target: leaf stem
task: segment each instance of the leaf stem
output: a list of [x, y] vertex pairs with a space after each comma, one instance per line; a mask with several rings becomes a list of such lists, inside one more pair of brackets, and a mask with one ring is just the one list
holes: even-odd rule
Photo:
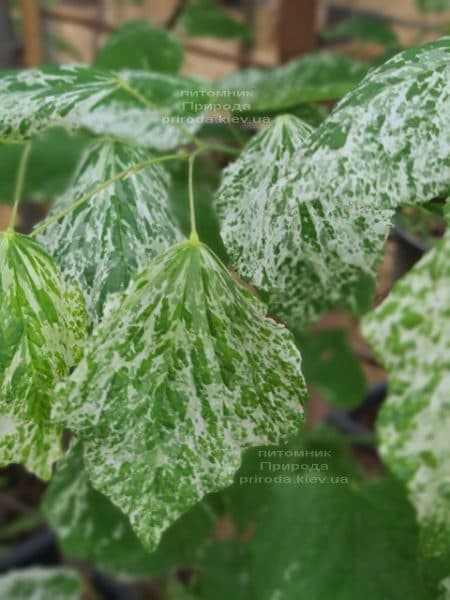
[[27, 142], [24, 146], [18, 168], [15, 187], [14, 200], [12, 211], [8, 228], [10, 231], [14, 230], [16, 220], [17, 216], [18, 208], [21, 198], [24, 185], [25, 178], [29, 155], [31, 147], [31, 142]]
[[199, 238], [196, 226], [195, 202], [194, 198], [193, 181], [193, 170], [195, 159], [197, 155], [202, 149], [198, 149], [192, 153], [189, 157], [188, 189], [189, 195], [190, 218], [191, 230], [189, 242], [193, 245], [198, 245], [199, 241]]
[[50, 225], [58, 221], [69, 213], [89, 200], [94, 195], [102, 191], [114, 182], [118, 181], [151, 165], [172, 160], [182, 159], [186, 159], [191, 156], [187, 153], [177, 153], [153, 158], [134, 164], [104, 181], [87, 192], [68, 206], [42, 223], [42, 224], [35, 228], [31, 234], [32, 238], [45, 229]]

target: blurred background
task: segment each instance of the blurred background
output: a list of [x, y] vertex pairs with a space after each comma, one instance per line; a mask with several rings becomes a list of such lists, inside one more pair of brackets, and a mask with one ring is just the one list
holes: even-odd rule
[[[341, 96], [357, 83], [355, 68], [363, 73], [402, 49], [450, 33], [450, 13], [446, 0], [67, 0], [0, 0], [0, 69], [27, 68], [50, 63], [93, 63], [111, 68], [148, 68], [199, 76], [212, 82], [230, 76], [239, 69], [259, 69], [258, 98], [263, 98], [255, 112], [271, 115], [288, 110], [318, 125]], [[311, 387], [312, 400], [308, 406], [308, 425], [325, 421], [345, 435], [372, 437], [375, 417], [386, 391], [385, 375], [361, 337], [356, 319], [342, 311], [335, 311], [321, 320], [312, 332], [296, 333], [304, 357], [305, 375]], [[67, 561], [39, 505], [47, 486], [15, 464], [0, 471], [0, 571], [35, 564], [57, 564]], [[57, 131], [42, 135], [34, 141], [19, 216], [19, 230], [26, 232], [45, 215], [53, 199], [67, 187], [86, 141], [81, 134], [73, 137], [68, 144], [66, 134]], [[444, 226], [438, 211], [434, 213], [420, 208], [400, 211], [381, 265], [375, 303], [385, 297], [395, 280], [409, 269], [442, 234]], [[283, 65], [291, 62], [302, 78], [302, 59], [321, 50], [354, 59], [348, 81], [342, 72], [332, 71], [340, 85], [311, 103], [281, 104], [275, 109], [263, 99], [272, 95], [271, 81], [283, 81]], [[89, 559], [81, 567], [92, 571], [95, 591], [91, 597], [150, 599], [167, 597], [153, 578], [123, 588], [110, 576], [104, 576]], [[219, 156], [219, 164], [205, 172], [196, 192], [203, 237], [220, 253], [217, 224], [211, 211], [213, 194], [227, 159]], [[8, 224], [20, 149], [0, 144], [0, 230]], [[356, 453], [367, 474], [382, 472], [382, 467], [371, 443], [357, 444]], [[154, 27], [169, 32], [174, 41], [171, 56], [161, 56]], [[218, 539], [230, 540], [236, 533], [229, 521], [223, 518], [213, 532]], [[241, 125], [233, 134], [241, 146], [255, 132], [255, 126]], [[126, 26], [143, 27], [138, 42], [126, 43]], [[177, 582], [189, 582], [194, 574], [178, 566]], [[308, 82], [324, 77], [323, 73], [311, 71]], [[233, 577], [225, 573], [214, 582], [232, 582]], [[203, 594], [202, 598], [230, 597], [225, 594]], [[210, 567], [216, 576], [222, 556]], [[189, 598], [178, 592], [170, 597]], [[235, 595], [237, 588], [231, 586], [228, 592]], [[118, 53], [113, 49], [118, 38]], [[233, 574], [240, 572], [235, 564]]]

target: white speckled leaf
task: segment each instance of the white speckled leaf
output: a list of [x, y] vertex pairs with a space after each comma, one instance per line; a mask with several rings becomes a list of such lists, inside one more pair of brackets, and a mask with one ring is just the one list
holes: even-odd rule
[[150, 548], [155, 547], [162, 533], [169, 525], [207, 493], [230, 484], [240, 463], [241, 451], [248, 446], [275, 442], [294, 433], [302, 420], [302, 402], [306, 394], [301, 368], [301, 358], [288, 331], [265, 316], [265, 308], [249, 291], [238, 285], [206, 246], [183, 242], [153, 260], [110, 311], [94, 333], [80, 364], [61, 389], [55, 413], [84, 443], [86, 468], [93, 485], [111, 499], [129, 518], [140, 539]]
[[[25, 140], [52, 126], [63, 126], [69, 129], [87, 128], [97, 134], [107, 134], [124, 138], [140, 145], [164, 151], [190, 141], [188, 132], [193, 132], [201, 125], [203, 95], [193, 96], [202, 87], [199, 82], [185, 77], [145, 71], [123, 71], [118, 73], [98, 68], [79, 66], [49, 66], [43, 68], [13, 72], [5, 72], [0, 75], [0, 139], [13, 140]], [[123, 85], [131, 87], [141, 98], [124, 89]]]
[[[306, 102], [313, 102], [339, 99], [358, 84], [367, 72], [367, 66], [346, 56], [334, 53], [316, 52], [293, 60], [285, 65], [271, 69], [248, 69], [236, 71], [220, 80], [217, 86], [219, 90], [225, 91], [226, 95], [218, 94], [218, 98], [231, 105], [240, 104], [243, 111], [261, 112], [285, 110]], [[243, 109], [246, 104], [250, 104], [250, 109]]]
[[32, 567], [10, 572], [0, 577], [0, 597], [5, 600], [81, 600], [82, 596], [83, 588], [81, 577], [74, 571], [65, 567], [51, 568]]
[[365, 318], [363, 331], [389, 372], [389, 397], [381, 413], [378, 427], [381, 440], [381, 452], [387, 463], [399, 477], [406, 481], [422, 527], [425, 547], [430, 553], [436, 553], [449, 547], [450, 531], [450, 354], [450, 236], [448, 232], [444, 237], [404, 278], [399, 281], [383, 304]]
[[425, 45], [408, 49], [392, 58], [380, 67], [369, 72], [360, 85], [346, 96], [312, 136], [300, 170], [302, 195], [305, 200], [352, 199], [356, 202], [377, 206], [396, 207], [401, 204], [424, 202], [440, 195], [446, 196], [450, 190], [450, 130], [449, 126], [450, 108], [450, 38], [444, 38]]
[[[146, 266], [149, 260], [181, 239], [169, 211], [169, 176], [161, 165], [153, 164], [110, 185], [70, 212], [55, 224], [49, 226], [38, 239], [58, 264], [67, 280], [77, 282], [85, 295], [90, 313], [94, 320], [101, 316], [107, 294], [125, 289], [131, 277]], [[56, 201], [49, 216], [56, 214], [100, 184], [129, 167], [151, 158], [145, 150], [125, 143], [102, 139], [92, 142], [85, 152], [75, 174], [72, 184], [66, 193]]]
[[379, 257], [386, 239], [392, 211], [372, 208], [351, 200], [332, 198], [321, 201], [304, 201], [301, 191], [302, 182], [299, 177], [303, 153], [313, 130], [292, 115], [275, 118], [271, 125], [253, 138], [236, 161], [224, 170], [222, 183], [217, 195], [217, 211], [222, 224], [222, 236], [233, 263], [243, 277], [269, 294], [269, 304], [271, 309], [297, 327], [305, 327], [325, 311], [337, 305], [345, 306], [357, 313], [364, 308], [370, 296], [373, 265]]
[[59, 440], [60, 426], [49, 424], [50, 410], [54, 386], [80, 358], [81, 346], [85, 332], [85, 310], [81, 295], [76, 288], [65, 286], [54, 262], [39, 245], [25, 236], [10, 232], [1, 232], [0, 238], [0, 459], [3, 463], [12, 462], [23, 462], [27, 468], [44, 478], [49, 478], [52, 463], [59, 452]]

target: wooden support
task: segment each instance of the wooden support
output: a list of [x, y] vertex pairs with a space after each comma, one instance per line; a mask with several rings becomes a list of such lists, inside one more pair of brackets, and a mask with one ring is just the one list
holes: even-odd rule
[[280, 61], [283, 63], [302, 54], [312, 51], [316, 46], [316, 30], [317, 0], [280, 0], [280, 6], [279, 25], [278, 29], [279, 37], [279, 53]]
[[41, 29], [40, 12], [38, 0], [21, 0], [23, 27], [24, 49], [24, 56], [23, 61], [25, 67], [33, 67], [41, 64], [43, 60], [42, 33]]

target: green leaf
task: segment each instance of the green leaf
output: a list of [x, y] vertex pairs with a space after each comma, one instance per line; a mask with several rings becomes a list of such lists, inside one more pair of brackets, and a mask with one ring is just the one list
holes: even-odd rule
[[203, 106], [208, 99], [199, 81], [180, 76], [144, 71], [124, 71], [116, 73], [98, 68], [70, 65], [66, 66], [50, 66], [37, 69], [13, 72], [7, 71], [0, 75], [0, 139], [17, 141], [27, 139], [52, 126], [62, 126], [70, 130], [86, 128], [96, 134], [106, 134], [126, 139], [143, 146], [163, 151], [190, 141], [192, 133], [201, 125]]
[[[420, 557], [417, 540], [417, 530], [413, 512], [407, 502], [402, 488], [395, 480], [386, 478], [373, 483], [360, 483], [350, 479], [349, 483], [340, 483], [292, 485], [278, 485], [256, 532], [251, 541], [251, 562], [250, 581], [254, 582], [256, 597], [263, 600], [276, 596], [288, 600], [306, 597], [342, 600], [356, 599], [377, 600], [384, 598], [399, 600], [409, 597], [422, 600], [434, 599], [437, 586], [427, 565]], [[328, 478], [338, 480], [346, 475], [328, 474]]]
[[[296, 439], [286, 446], [248, 451], [244, 459], [244, 465], [237, 475], [233, 486], [220, 494], [228, 503], [228, 516], [232, 518], [225, 541], [218, 535], [197, 549], [192, 555], [190, 565], [195, 574], [185, 592], [203, 600], [234, 597], [243, 598], [297, 600], [301, 598], [351, 600], [389, 598], [396, 600], [411, 597], [420, 600], [430, 600], [436, 597], [438, 583], [448, 572], [448, 560], [425, 559], [420, 555], [417, 524], [402, 485], [391, 477], [385, 477], [373, 482], [365, 482], [341, 439], [331, 431], [324, 430], [302, 435], [303, 443]], [[232, 527], [237, 515], [240, 520], [239, 528]]]
[[[75, 170], [78, 161], [89, 139], [85, 134], [70, 135], [62, 129], [53, 129], [44, 132], [33, 140], [27, 167], [26, 178], [22, 195], [25, 201], [47, 201], [65, 190]], [[0, 202], [12, 202], [16, 183], [16, 175], [24, 147], [18, 144], [0, 144]]]
[[389, 396], [381, 412], [378, 425], [382, 456], [393, 471], [406, 482], [423, 531], [424, 546], [428, 553], [435, 554], [449, 548], [450, 522], [450, 475], [449, 442], [450, 415], [449, 400], [450, 311], [448, 301], [448, 293], [450, 282], [450, 236], [448, 232], [441, 241], [403, 278], [398, 282], [383, 304], [365, 318], [363, 330], [389, 374]]
[[305, 200], [350, 200], [360, 205], [373, 205], [375, 210], [384, 207], [394, 208], [402, 204], [425, 202], [437, 196], [446, 196], [450, 191], [450, 169], [448, 125], [448, 96], [450, 92], [449, 62], [450, 52], [450, 38], [444, 38], [425, 45], [408, 49], [392, 58], [379, 68], [370, 71], [362, 83], [345, 97], [312, 136], [298, 175], [302, 179], [301, 192]]
[[159, 72], [174, 73], [178, 72], [183, 60], [183, 50], [181, 44], [171, 33], [164, 29], [151, 26], [146, 20], [132, 20], [123, 24], [109, 36], [96, 57], [95, 65], [110, 69], [126, 69], [147, 70]]
[[226, 39], [243, 37], [245, 38], [249, 36], [249, 31], [247, 26], [231, 17], [228, 13], [220, 9], [213, 0], [190, 0], [183, 12], [179, 21], [188, 35], [200, 37], [204, 36], [209, 37], [214, 37]]
[[262, 113], [289, 109], [304, 103], [339, 99], [358, 84], [367, 72], [367, 66], [342, 55], [324, 52], [316, 52], [291, 61], [285, 65], [271, 69], [251, 69], [241, 70], [224, 77], [218, 84], [218, 100], [235, 107], [234, 112], [258, 112]]
[[240, 286], [205, 245], [185, 242], [161, 254], [138, 276], [121, 299], [114, 302], [88, 344], [82, 361], [60, 392], [55, 414], [85, 443], [85, 462], [92, 484], [127, 514], [138, 536], [150, 548], [155, 548], [163, 530], [207, 493], [230, 484], [244, 448], [255, 444], [273, 443], [294, 433], [302, 419], [302, 403], [306, 394], [300, 368], [301, 358], [288, 331], [265, 316], [265, 307], [246, 289]]
[[295, 333], [296, 340], [302, 353], [303, 363], [303, 371], [308, 385], [316, 389], [334, 406], [345, 408], [352, 408], [362, 401], [366, 393], [367, 389], [365, 378], [360, 362], [350, 346], [345, 331], [341, 329], [336, 328], [320, 331], [313, 331], [306, 334]]
[[59, 451], [59, 441], [60, 427], [49, 422], [54, 386], [80, 358], [85, 330], [85, 307], [77, 287], [66, 287], [56, 266], [52, 260], [38, 244], [25, 236], [8, 231], [0, 233], [0, 357], [0, 459], [2, 463], [22, 461], [26, 467], [44, 479], [49, 477], [52, 463]]
[[[146, 266], [149, 260], [181, 239], [169, 212], [169, 176], [160, 164], [152, 164], [144, 169], [117, 180], [93, 195], [90, 199], [71, 211], [56, 223], [47, 227], [38, 239], [59, 265], [66, 279], [77, 282], [85, 295], [90, 314], [94, 321], [101, 317], [106, 298], [109, 293], [124, 290], [132, 277]], [[101, 139], [92, 142], [86, 149], [68, 191], [55, 202], [49, 217], [57, 214], [100, 184], [128, 168], [150, 159], [150, 155], [143, 149], [116, 141]]]
[[83, 587], [81, 578], [75, 571], [63, 567], [53, 568], [32, 567], [10, 572], [0, 577], [0, 596], [6, 600], [48, 600], [50, 597], [58, 600], [78, 600], [82, 597]]
[[66, 455], [58, 463], [58, 468], [48, 487], [43, 500], [42, 509], [47, 520], [56, 532], [64, 554], [71, 559], [89, 561], [103, 571], [111, 573], [116, 577], [130, 578], [164, 575], [181, 564], [190, 562], [193, 552], [204, 543], [204, 539], [212, 528], [217, 515], [206, 500], [195, 506], [165, 531], [158, 549], [150, 554], [144, 549], [132, 529], [128, 518], [104, 495], [93, 488], [85, 471], [82, 445], [78, 442], [73, 444]]
[[312, 129], [292, 115], [276, 118], [269, 127], [258, 134], [251, 140], [237, 160], [224, 170], [222, 183], [217, 195], [217, 208], [219, 219], [222, 223], [222, 237], [233, 264], [241, 276], [268, 294], [269, 307], [301, 331], [329, 308], [344, 306], [358, 313], [368, 306], [373, 286], [372, 266], [378, 260], [388, 233], [388, 225], [391, 211], [375, 210], [353, 202], [324, 198], [323, 202], [305, 202], [301, 192], [302, 181], [298, 175]]
[[385, 20], [369, 15], [355, 15], [338, 23], [321, 34], [324, 39], [328, 41], [338, 41], [344, 38], [350, 37], [364, 43], [369, 43], [374, 42], [386, 47], [390, 47], [398, 44], [398, 37], [394, 31]]

